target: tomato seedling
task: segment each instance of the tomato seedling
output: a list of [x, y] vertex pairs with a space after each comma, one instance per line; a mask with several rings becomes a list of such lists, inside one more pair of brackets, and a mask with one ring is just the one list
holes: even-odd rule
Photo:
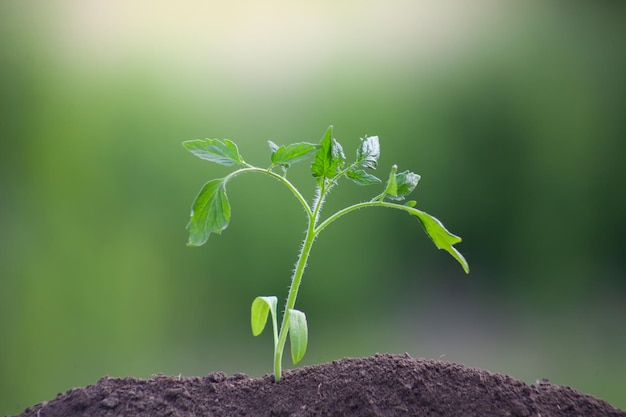
[[[329, 193], [343, 176], [361, 186], [383, 183], [370, 172], [377, 168], [380, 151], [379, 138], [375, 136], [361, 138], [356, 153], [355, 162], [348, 163], [342, 147], [333, 136], [332, 125], [326, 131], [319, 144], [303, 142], [280, 146], [270, 141], [271, 162], [268, 168], [256, 167], [244, 161], [236, 144], [229, 140], [206, 139], [185, 141], [182, 146], [199, 158], [222, 165], [238, 167], [225, 177], [209, 181], [203, 186], [192, 205], [191, 218], [187, 226], [189, 233], [188, 246], [202, 246], [212, 233], [219, 234], [229, 225], [231, 209], [226, 191], [226, 184], [237, 175], [249, 172], [265, 174], [277, 180], [289, 189], [302, 206], [307, 216], [308, 224], [305, 237], [295, 266], [280, 327], [278, 327], [277, 296], [260, 296], [254, 299], [251, 308], [251, 326], [253, 335], [258, 335], [264, 330], [269, 315], [272, 321], [274, 346], [274, 376], [276, 381], [281, 379], [282, 354], [289, 334], [292, 358], [294, 365], [304, 357], [308, 340], [308, 328], [305, 314], [295, 308], [298, 291], [312, 246], [317, 236], [334, 221], [351, 212], [366, 207], [383, 207], [401, 210], [417, 218], [437, 248], [445, 250], [459, 262], [465, 272], [469, 273], [469, 267], [464, 257], [453, 246], [462, 240], [447, 230], [439, 220], [423, 211], [415, 209], [416, 201], [401, 202], [415, 189], [421, 176], [409, 171], [398, 172], [397, 166], [393, 164], [382, 193], [367, 201], [353, 204], [332, 214], [324, 220], [320, 220], [322, 206]], [[315, 196], [310, 204], [287, 177], [287, 171], [292, 164], [303, 161], [312, 157], [311, 172], [315, 182]]]

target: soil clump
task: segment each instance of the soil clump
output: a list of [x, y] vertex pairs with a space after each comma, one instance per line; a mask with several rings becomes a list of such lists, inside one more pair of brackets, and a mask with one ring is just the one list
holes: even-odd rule
[[320, 365], [310, 366], [284, 371], [282, 379], [277, 383], [270, 374], [259, 378], [251, 378], [244, 374], [235, 374], [229, 377], [224, 372], [215, 372], [203, 377], [157, 376], [149, 380], [132, 378], [103, 378], [93, 385], [69, 390], [53, 399], [28, 408], [18, 417], [143, 417], [166, 416], [170, 417], [249, 416], [258, 417], [359, 416], [492, 417], [626, 417], [626, 413], [597, 398], [583, 394], [573, 389], [544, 382], [534, 385], [530, 385], [510, 377], [453, 363], [412, 358], [408, 355], [379, 354], [365, 358], [347, 358]]

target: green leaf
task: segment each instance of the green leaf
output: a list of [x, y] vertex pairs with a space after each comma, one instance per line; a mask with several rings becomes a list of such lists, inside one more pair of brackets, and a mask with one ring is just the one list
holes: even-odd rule
[[239, 165], [243, 165], [244, 162], [239, 153], [237, 146], [233, 142], [226, 139], [222, 141], [215, 139], [206, 139], [204, 140], [192, 140], [183, 142], [184, 147], [199, 158], [227, 166]]
[[275, 165], [288, 166], [294, 163], [302, 161], [310, 157], [313, 152], [318, 148], [318, 145], [303, 142], [291, 144], [284, 146], [277, 146], [272, 141], [270, 147], [273, 151], [271, 156], [272, 164]]
[[360, 138], [360, 145], [357, 151], [357, 161], [356, 161], [358, 165], [365, 168], [376, 169], [380, 155], [380, 149], [379, 140], [378, 136], [370, 136], [372, 137]]
[[345, 165], [346, 159], [343, 149], [339, 142], [333, 138], [332, 141], [331, 154], [332, 152], [332, 167], [335, 173], [341, 169]]
[[251, 308], [251, 326], [253, 335], [256, 336], [260, 335], [264, 329], [268, 318], [268, 313], [272, 313], [273, 322], [275, 321], [277, 305], [277, 297], [273, 296], [259, 296], [254, 299]]
[[313, 176], [317, 179], [319, 183], [323, 182], [323, 179], [328, 177], [328, 173], [332, 163], [332, 151], [331, 153], [333, 127], [329, 126], [320, 143], [320, 147], [316, 153], [311, 169]]
[[305, 314], [299, 310], [291, 309], [289, 311], [289, 329], [291, 350], [293, 363], [296, 364], [304, 357], [306, 351], [308, 340], [308, 328]]
[[445, 250], [453, 256], [460, 264], [465, 272], [469, 274], [469, 265], [461, 253], [456, 250], [453, 245], [462, 242], [461, 238], [449, 232], [441, 222], [436, 218], [422, 211], [413, 208], [408, 210], [409, 214], [416, 216], [422, 224], [426, 232], [430, 237], [437, 248]]
[[396, 179], [397, 165], [393, 165], [391, 169], [389, 177], [386, 185], [385, 190], [383, 193], [380, 197], [381, 201], [384, 197], [391, 195], [389, 196], [397, 196], [397, 183]]
[[209, 181], [203, 187], [192, 204], [191, 218], [187, 226], [189, 234], [188, 246], [201, 246], [207, 241], [211, 233], [215, 233], [219, 234], [228, 226], [231, 214], [231, 208], [225, 191], [226, 180], [223, 178]]
[[369, 185], [379, 183], [382, 181], [375, 176], [366, 172], [363, 170], [351, 170], [346, 172], [345, 176], [354, 182], [359, 185]]
[[387, 197], [392, 200], [402, 200], [415, 189], [420, 179], [419, 175], [409, 171], [405, 171], [395, 175], [395, 193], [387, 192]]
[[311, 167], [311, 171], [313, 175], [317, 180], [318, 184], [323, 184], [326, 179], [332, 179], [345, 164], [346, 158], [341, 145], [334, 139], [332, 137], [333, 128], [330, 126], [323, 137], [316, 153], [314, 161]]

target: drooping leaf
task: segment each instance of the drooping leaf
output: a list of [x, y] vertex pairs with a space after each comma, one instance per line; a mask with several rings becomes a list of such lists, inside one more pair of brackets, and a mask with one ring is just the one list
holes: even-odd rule
[[445, 250], [457, 260], [465, 272], [469, 274], [469, 266], [463, 255], [454, 248], [454, 245], [461, 242], [461, 238], [449, 232], [439, 220], [425, 212], [412, 208], [408, 213], [415, 216], [419, 219], [425, 230], [437, 248]]
[[225, 190], [226, 182], [224, 178], [209, 181], [203, 187], [192, 204], [191, 218], [187, 226], [189, 234], [188, 246], [201, 246], [207, 241], [211, 233], [219, 234], [228, 226], [231, 214], [231, 209]]
[[319, 185], [323, 184], [325, 180], [333, 178], [345, 164], [346, 158], [342, 147], [332, 136], [333, 131], [332, 126], [330, 126], [323, 137], [316, 153], [314, 161], [311, 167], [311, 171]]
[[407, 170], [403, 172], [395, 174], [395, 178], [396, 188], [395, 193], [387, 192], [387, 197], [392, 200], [402, 200], [414, 190], [418, 183], [420, 179], [419, 175], [414, 173]]
[[189, 151], [200, 158], [206, 160], [227, 166], [239, 165], [244, 164], [244, 162], [235, 143], [227, 139], [221, 141], [217, 139], [205, 139], [203, 140], [191, 140], [183, 142], [183, 146]]
[[382, 181], [379, 178], [371, 174], [370, 174], [363, 170], [351, 170], [346, 172], [346, 177], [354, 182], [359, 185], [369, 185], [379, 183]]
[[273, 150], [271, 157], [272, 163], [274, 165], [288, 165], [305, 160], [311, 156], [314, 151], [318, 148], [318, 145], [303, 142], [301, 143], [295, 143], [284, 146], [280, 146]]
[[277, 304], [277, 297], [273, 296], [259, 296], [254, 299], [251, 308], [251, 327], [253, 335], [256, 336], [260, 335], [264, 329], [268, 318], [268, 313], [272, 314], [273, 321], [275, 321]]
[[376, 169], [380, 155], [380, 149], [379, 140], [378, 136], [370, 136], [372, 137], [360, 138], [360, 145], [357, 150], [357, 164], [360, 166], [365, 168]]
[[299, 310], [291, 309], [289, 311], [289, 329], [291, 350], [293, 363], [296, 364], [304, 357], [306, 351], [308, 340], [308, 328], [305, 314]]

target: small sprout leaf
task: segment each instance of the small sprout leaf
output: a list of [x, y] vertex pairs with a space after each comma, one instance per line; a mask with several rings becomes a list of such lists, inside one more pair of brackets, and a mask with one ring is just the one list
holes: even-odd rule
[[370, 136], [372, 137], [360, 138], [360, 145], [357, 151], [357, 161], [356, 161], [358, 165], [365, 168], [376, 169], [380, 155], [380, 149], [379, 140], [378, 136]]
[[350, 170], [346, 172], [346, 177], [353, 181], [355, 183], [359, 185], [367, 185], [376, 184], [382, 181], [374, 175], [370, 174], [363, 170]]
[[407, 201], [404, 205], [404, 206], [411, 207], [415, 207], [416, 203], [417, 204], [415, 200], [409, 200], [411, 201]]
[[461, 253], [456, 250], [453, 245], [462, 242], [461, 238], [449, 232], [441, 222], [436, 218], [422, 211], [415, 209], [410, 209], [409, 214], [416, 216], [422, 224], [425, 230], [437, 248], [445, 250], [457, 260], [462, 267], [465, 273], [469, 273], [469, 265]]
[[188, 246], [201, 246], [207, 241], [211, 233], [219, 234], [228, 226], [231, 214], [231, 208], [225, 191], [226, 180], [223, 178], [209, 181], [203, 187], [197, 196], [192, 206], [191, 214], [191, 218], [187, 226], [189, 234]]
[[207, 139], [203, 140], [192, 140], [183, 142], [183, 146], [190, 152], [202, 159], [217, 163], [226, 166], [243, 165], [244, 161], [240, 155], [236, 144], [229, 140], [225, 139], [222, 141], [215, 139]]
[[304, 357], [308, 341], [308, 328], [305, 314], [299, 310], [291, 309], [289, 311], [289, 329], [291, 350], [293, 363], [296, 364]]
[[314, 151], [318, 148], [318, 145], [302, 142], [274, 148], [270, 145], [272, 152], [271, 160], [273, 165], [279, 165], [283, 166], [288, 165], [305, 160], [311, 156]]
[[277, 297], [273, 296], [259, 296], [254, 299], [251, 308], [251, 326], [253, 335], [256, 336], [260, 335], [264, 329], [268, 318], [268, 313], [271, 313], [273, 320], [276, 316]]

